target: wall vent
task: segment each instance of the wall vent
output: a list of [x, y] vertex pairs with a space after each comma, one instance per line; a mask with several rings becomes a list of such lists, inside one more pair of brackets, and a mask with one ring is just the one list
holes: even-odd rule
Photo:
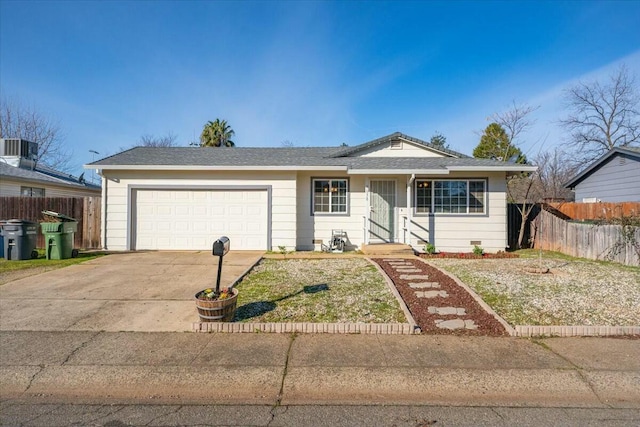
[[396, 140], [394, 140], [390, 142], [390, 148], [393, 149], [402, 149], [402, 141]]
[[483, 243], [479, 240], [472, 240], [474, 241], [470, 241], [470, 245], [479, 246]]

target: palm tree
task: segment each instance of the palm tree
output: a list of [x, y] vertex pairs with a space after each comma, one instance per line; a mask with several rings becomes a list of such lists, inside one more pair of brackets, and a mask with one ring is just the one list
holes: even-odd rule
[[234, 147], [235, 143], [230, 139], [235, 133], [227, 123], [226, 120], [217, 119], [214, 121], [208, 121], [204, 127], [200, 137], [200, 147]]

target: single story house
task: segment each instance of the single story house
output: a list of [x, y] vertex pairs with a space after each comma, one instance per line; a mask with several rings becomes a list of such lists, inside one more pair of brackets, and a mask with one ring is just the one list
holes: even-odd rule
[[48, 167], [37, 162], [38, 145], [32, 142], [17, 138], [0, 139], [0, 197], [83, 197], [88, 196], [101, 197], [101, 188], [82, 179]]
[[419, 248], [431, 241], [438, 250], [470, 252], [475, 244], [490, 252], [504, 250], [507, 245], [506, 177], [510, 174], [536, 170], [534, 166], [472, 158], [400, 133], [396, 133], [353, 147], [277, 148], [223, 148], [176, 147], [164, 148], [138, 147], [86, 165], [101, 174], [103, 196], [102, 241], [108, 250], [210, 250], [214, 240], [223, 234], [230, 238], [232, 249], [278, 250], [281, 246], [291, 250], [318, 250], [336, 229], [346, 231], [348, 248], [358, 248], [364, 244], [399, 242]]
[[585, 203], [608, 202], [640, 202], [640, 147], [616, 147], [611, 150], [579, 173], [568, 182], [565, 187], [575, 190], [575, 201]]

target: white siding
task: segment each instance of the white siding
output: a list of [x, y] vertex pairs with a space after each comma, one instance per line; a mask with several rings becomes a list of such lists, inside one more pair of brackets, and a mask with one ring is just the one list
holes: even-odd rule
[[[474, 248], [470, 241], [481, 241], [480, 246], [487, 252], [495, 252], [506, 249], [507, 245], [506, 181], [504, 173], [493, 173], [488, 176], [487, 189], [488, 193], [487, 213], [483, 215], [458, 215], [446, 214], [422, 215], [414, 216], [411, 229], [412, 234], [411, 245], [419, 248], [424, 246], [423, 241], [428, 241], [434, 244], [437, 250], [455, 252], [469, 252]], [[475, 174], [457, 174], [453, 176], [447, 176], [447, 179], [466, 178], [487, 178], [487, 176]], [[440, 180], [443, 177], [435, 177]]]
[[272, 186], [271, 248], [277, 249], [280, 245], [286, 246], [291, 251], [296, 247], [296, 180], [295, 172], [250, 172], [178, 171], [104, 171], [105, 177], [109, 180], [107, 184], [107, 206], [105, 214], [106, 236], [106, 248], [112, 250], [124, 250], [128, 248], [130, 208], [130, 194], [127, 186], [146, 186], [191, 188], [200, 187], [215, 187]]
[[[327, 242], [331, 236], [331, 230], [340, 229], [347, 232], [349, 249], [359, 248], [363, 241], [364, 232], [365, 198], [365, 178], [361, 176], [348, 176], [344, 174], [310, 173], [301, 172], [298, 175], [297, 198], [297, 226], [298, 232], [296, 245], [298, 250], [314, 250], [313, 240], [318, 239]], [[313, 216], [311, 212], [312, 196], [312, 178], [347, 178], [349, 182], [349, 193], [348, 197], [349, 215], [317, 214]]]
[[576, 202], [581, 202], [586, 198], [594, 198], [603, 202], [640, 202], [640, 161], [616, 154], [599, 168], [575, 187], [575, 198]]
[[15, 197], [21, 195], [21, 184], [13, 181], [10, 181], [5, 178], [0, 178], [0, 197]]
[[[405, 238], [403, 228], [407, 214], [400, 214], [401, 210], [406, 212], [406, 188], [408, 176], [351, 176], [335, 174], [331, 175], [315, 173], [298, 173], [297, 200], [297, 218], [297, 250], [311, 250], [318, 249], [318, 245], [313, 244], [314, 239], [328, 242], [332, 229], [342, 229], [346, 231], [351, 248], [359, 248], [365, 241], [365, 219], [369, 209], [365, 194], [365, 184], [371, 179], [387, 179], [396, 181], [397, 202], [396, 217], [396, 241], [403, 242]], [[475, 173], [462, 173], [446, 177], [447, 179], [466, 178], [487, 179], [487, 214], [479, 215], [454, 215], [414, 216], [411, 228], [412, 237], [410, 243], [415, 247], [425, 246], [420, 240], [429, 241], [432, 236], [439, 251], [470, 252], [473, 248], [471, 241], [481, 241], [480, 246], [487, 252], [496, 252], [507, 248], [506, 185], [504, 173], [493, 173], [488, 176]], [[311, 178], [340, 178], [349, 177], [349, 215], [311, 215]], [[442, 175], [435, 178], [442, 179]]]
[[100, 197], [101, 193], [100, 190], [94, 191], [83, 189], [78, 189], [67, 187], [34, 182], [22, 182], [10, 180], [3, 177], [0, 181], [0, 197], [10, 197], [21, 196], [21, 187], [45, 188], [45, 197]]
[[385, 143], [357, 152], [352, 156], [365, 157], [410, 157], [415, 158], [438, 157], [445, 157], [440, 153], [436, 152], [426, 147], [410, 142], [402, 141], [401, 149], [391, 148], [390, 143]]

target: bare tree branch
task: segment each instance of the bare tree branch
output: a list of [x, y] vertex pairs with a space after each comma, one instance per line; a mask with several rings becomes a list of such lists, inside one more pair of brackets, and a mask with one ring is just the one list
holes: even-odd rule
[[58, 123], [34, 107], [25, 105], [18, 100], [1, 97], [0, 102], [0, 138], [21, 138], [38, 144], [38, 161], [50, 167], [63, 171], [71, 170], [70, 155], [63, 143], [63, 136]]
[[173, 134], [172, 132], [168, 132], [166, 135], [157, 137], [153, 135], [146, 134], [141, 136], [139, 142], [136, 146], [151, 147], [172, 147], [177, 146], [176, 139], [177, 141], [177, 135]]
[[575, 152], [575, 160], [578, 165], [585, 166], [615, 147], [634, 146], [640, 144], [640, 113], [638, 109], [640, 98], [634, 75], [630, 75], [625, 66], [621, 66], [615, 74], [611, 75], [609, 81], [605, 84], [595, 81], [586, 83], [581, 82], [565, 91], [565, 103], [571, 112], [560, 122], [571, 135], [570, 143]]
[[511, 107], [506, 112], [498, 113], [494, 113], [490, 119], [497, 123], [505, 129], [508, 137], [508, 144], [503, 157], [507, 162], [508, 158], [507, 154], [512, 147], [518, 147], [522, 143], [521, 139], [523, 135], [529, 128], [535, 124], [535, 120], [531, 118], [531, 114], [539, 108], [539, 106], [532, 107], [526, 104], [518, 104], [513, 100]]

